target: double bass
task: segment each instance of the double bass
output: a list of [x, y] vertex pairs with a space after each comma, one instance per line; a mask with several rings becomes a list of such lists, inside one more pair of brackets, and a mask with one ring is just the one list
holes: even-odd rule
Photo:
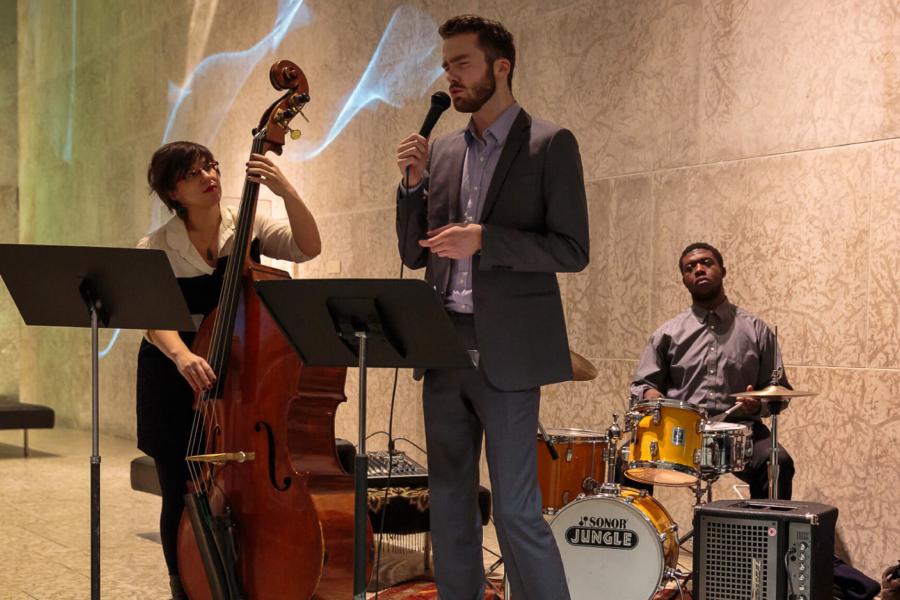
[[[259, 184], [245, 179], [235, 232], [234, 249], [227, 262], [218, 306], [201, 325], [192, 350], [206, 359], [218, 377], [212, 389], [198, 393], [187, 459], [190, 479], [178, 536], [179, 574], [190, 600], [344, 599], [352, 597], [354, 488], [352, 477], [342, 470], [336, 453], [334, 417], [338, 405], [344, 401], [345, 368], [305, 367], [255, 292], [256, 281], [289, 278], [288, 273], [253, 262], [250, 250]], [[270, 68], [270, 80], [275, 89], [286, 92], [266, 110], [254, 132], [251, 153], [281, 152], [287, 134], [295, 135], [289, 124], [309, 100], [308, 82], [300, 67], [283, 59]], [[366, 534], [371, 548], [371, 528]]]

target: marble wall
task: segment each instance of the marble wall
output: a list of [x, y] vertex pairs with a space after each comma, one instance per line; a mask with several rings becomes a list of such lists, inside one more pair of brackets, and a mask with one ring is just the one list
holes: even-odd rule
[[[18, 236], [18, 200], [16, 180], [17, 170], [17, 120], [16, 116], [17, 98], [16, 90], [17, 80], [16, 38], [17, 24], [15, 3], [4, 3], [0, 8], [0, 215], [0, 243], [16, 243]], [[20, 320], [14, 304], [5, 291], [0, 294], [0, 396], [18, 394], [19, 363], [17, 350], [20, 332]]]
[[[592, 235], [592, 261], [586, 272], [562, 277], [572, 348], [591, 359], [601, 371], [596, 381], [546, 388], [541, 417], [547, 427], [604, 428], [625, 403], [628, 381], [650, 331], [689, 304], [675, 266], [681, 247], [700, 238], [721, 247], [728, 266], [727, 289], [732, 300], [778, 327], [789, 376], [796, 385], [821, 392], [813, 399], [796, 401], [783, 422], [783, 439], [798, 464], [795, 497], [838, 505], [840, 534], [852, 562], [873, 576], [896, 555], [900, 526], [890, 517], [900, 479], [895, 466], [900, 453], [900, 241], [900, 174], [900, 11], [891, 0], [551, 0], [542, 2], [425, 0], [310, 1], [292, 16], [283, 39], [271, 36], [278, 4], [188, 0], [52, 3], [18, 2], [18, 95], [10, 101], [18, 104], [18, 169], [11, 177], [0, 160], [0, 191], [18, 184], [21, 197], [17, 236], [20, 242], [132, 246], [162, 215], [144, 181], [148, 157], [166, 136], [172, 83], [180, 87], [204, 57], [233, 50], [231, 70], [214, 63], [195, 77], [170, 134], [208, 143], [222, 162], [225, 194], [231, 202], [240, 196], [241, 167], [249, 148], [249, 130], [275, 94], [267, 82], [267, 67], [275, 57], [291, 57], [303, 66], [312, 87], [303, 139], [322, 142], [363, 79], [373, 96], [328, 147], [313, 158], [289, 149], [280, 160], [318, 218], [325, 242], [322, 257], [295, 270], [302, 277], [395, 277], [399, 269], [393, 230], [393, 190], [399, 177], [392, 156], [397, 141], [420, 124], [430, 92], [444, 85], [413, 80], [437, 64], [435, 25], [450, 15], [469, 10], [502, 20], [514, 34], [520, 51], [513, 91], [528, 111], [571, 128], [579, 138], [587, 181]], [[20, 391], [23, 399], [53, 405], [62, 425], [89, 428], [89, 337], [83, 330], [30, 329], [22, 334]], [[125, 331], [102, 363], [102, 427], [111, 434], [134, 436], [134, 358], [139, 334]], [[419, 386], [401, 371], [394, 420], [395, 433], [423, 446]], [[375, 372], [369, 379], [369, 431], [387, 430], [392, 372]], [[338, 434], [356, 439], [356, 377], [348, 376], [348, 402], [338, 411]], [[661, 490], [659, 498], [686, 526], [691, 496], [685, 490]], [[384, 46], [395, 51], [365, 71], [386, 29], [394, 32]], [[438, 135], [465, 124], [461, 115], [447, 114], [435, 130]], [[731, 477], [719, 484], [719, 498], [734, 494]], [[0, 37], [5, 65], [12, 50]], [[422, 456], [409, 442], [397, 446]], [[278, 201], [265, 210], [281, 215]]]

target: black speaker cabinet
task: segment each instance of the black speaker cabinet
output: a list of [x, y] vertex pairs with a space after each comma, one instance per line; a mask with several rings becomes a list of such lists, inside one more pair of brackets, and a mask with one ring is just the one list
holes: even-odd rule
[[693, 593], [694, 600], [832, 600], [834, 534], [838, 511], [835, 507], [811, 502], [768, 500], [723, 500], [696, 507], [694, 512]]

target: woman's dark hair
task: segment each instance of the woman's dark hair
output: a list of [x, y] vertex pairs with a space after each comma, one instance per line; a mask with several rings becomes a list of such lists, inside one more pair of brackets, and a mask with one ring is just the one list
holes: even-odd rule
[[465, 14], [448, 19], [438, 30], [442, 40], [464, 33], [477, 33], [479, 48], [484, 52], [489, 66], [493, 65], [494, 61], [499, 58], [506, 58], [510, 63], [510, 69], [507, 80], [509, 89], [512, 90], [512, 81], [515, 64], [516, 52], [512, 34], [499, 22], [475, 15]]
[[214, 158], [212, 153], [207, 147], [193, 142], [183, 141], [177, 141], [163, 145], [153, 155], [148, 170], [147, 177], [150, 188], [156, 193], [168, 209], [183, 218], [186, 212], [184, 208], [170, 196], [176, 187], [177, 182], [188, 173], [199, 158], [203, 158], [207, 162], [212, 162]]

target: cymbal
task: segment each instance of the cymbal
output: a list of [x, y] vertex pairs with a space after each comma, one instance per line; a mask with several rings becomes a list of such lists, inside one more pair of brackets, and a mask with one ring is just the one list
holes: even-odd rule
[[596, 367], [588, 360], [584, 357], [570, 349], [570, 356], [573, 372], [573, 381], [587, 381], [595, 379], [599, 373]]
[[778, 399], [787, 398], [808, 397], [817, 395], [817, 392], [800, 390], [791, 390], [785, 387], [777, 385], [771, 385], [761, 390], [746, 391], [734, 393], [729, 395], [731, 397], [745, 397], [765, 399]]

